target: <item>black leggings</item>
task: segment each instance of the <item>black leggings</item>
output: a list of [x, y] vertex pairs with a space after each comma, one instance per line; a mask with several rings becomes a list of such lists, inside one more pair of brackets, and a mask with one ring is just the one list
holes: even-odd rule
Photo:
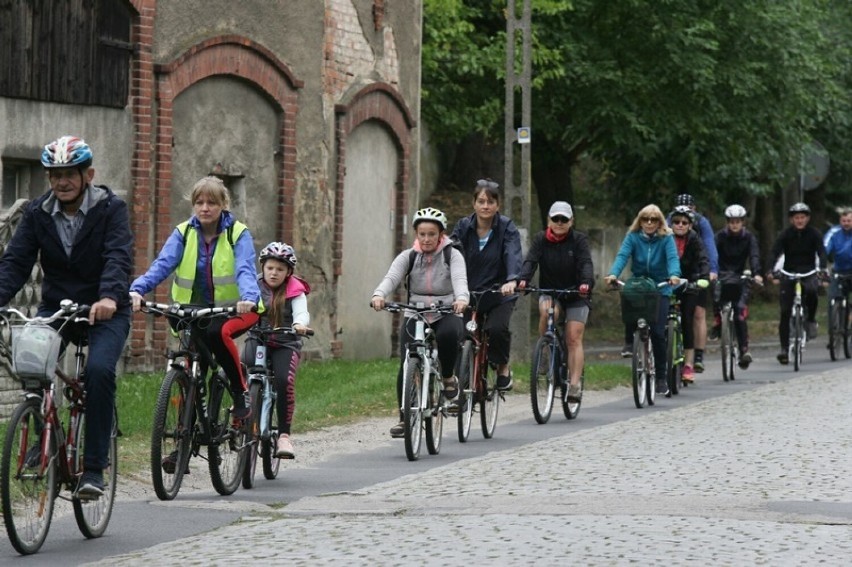
[[[789, 346], [790, 327], [791, 311], [795, 296], [794, 281], [787, 279], [783, 279], [780, 283], [780, 312], [779, 331], [781, 346], [785, 351]], [[818, 305], [818, 288], [819, 282], [815, 275], [804, 279], [802, 282], [802, 303], [806, 311], [806, 322], [813, 322], [816, 316]]]

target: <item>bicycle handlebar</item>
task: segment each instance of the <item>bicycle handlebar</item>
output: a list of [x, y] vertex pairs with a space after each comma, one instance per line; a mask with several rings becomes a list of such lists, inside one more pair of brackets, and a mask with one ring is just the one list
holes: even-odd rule
[[291, 325], [286, 327], [264, 328], [257, 327], [249, 329], [248, 334], [251, 336], [257, 337], [262, 339], [280, 334], [285, 335], [292, 335], [298, 337], [304, 336], [309, 337], [314, 336], [315, 332], [312, 328], [306, 328], [305, 334], [298, 333]]
[[77, 321], [88, 320], [87, 317], [91, 306], [86, 304], [79, 304], [67, 299], [60, 302], [60, 309], [50, 316], [38, 316], [30, 317], [18, 309], [13, 307], [5, 306], [0, 308], [0, 316], [7, 321], [11, 319], [11, 314], [26, 322], [35, 322], [49, 324], [61, 319]]
[[[543, 288], [531, 286], [526, 286], [523, 290], [519, 290], [524, 293], [544, 293], [560, 295], [580, 295], [580, 291], [577, 289], [567, 289], [547, 288]], [[587, 295], [591, 296], [591, 289]]]
[[397, 302], [386, 302], [382, 309], [394, 313], [405, 310], [412, 311], [419, 314], [431, 313], [453, 314], [453, 305], [438, 305], [432, 304], [428, 306], [422, 305], [416, 305]]
[[201, 307], [189, 305], [173, 304], [167, 304], [148, 301], [144, 301], [141, 305], [141, 311], [147, 313], [157, 316], [164, 316], [177, 319], [195, 319], [207, 317], [225, 316], [227, 315], [236, 314], [236, 306], [222, 307]]
[[802, 273], [794, 273], [786, 271], [783, 268], [778, 270], [778, 273], [790, 279], [802, 279], [817, 274], [820, 270], [816, 268], [808, 272]]

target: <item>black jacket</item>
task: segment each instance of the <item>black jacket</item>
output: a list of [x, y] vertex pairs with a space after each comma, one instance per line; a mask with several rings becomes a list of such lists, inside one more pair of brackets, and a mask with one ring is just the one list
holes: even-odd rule
[[725, 228], [716, 233], [715, 240], [719, 261], [719, 277], [723, 282], [738, 283], [744, 270], [750, 269], [753, 275], [762, 275], [761, 269], [759, 249], [756, 236], [744, 228], [736, 234], [730, 232]]
[[[699, 279], [708, 279], [710, 268], [709, 259], [701, 238], [694, 230], [690, 229], [685, 236], [686, 242], [682, 253], [679, 258], [680, 260], [681, 276], [691, 282], [694, 282]], [[680, 238], [675, 235], [674, 237], [676, 246], [679, 246]]]
[[565, 239], [557, 243], [548, 241], [543, 230], [534, 236], [519, 276], [519, 281], [530, 282], [540, 266], [539, 287], [554, 289], [576, 289], [583, 284], [587, 284], [591, 290], [594, 285], [594, 270], [588, 240], [585, 234], [578, 232], [572, 228]]
[[[810, 226], [805, 226], [803, 230], [798, 230], [791, 225], [781, 232], [773, 245], [770, 269], [773, 269], [779, 258], [783, 253], [784, 257], [783, 269], [789, 272], [802, 273], [810, 271], [816, 267], [827, 268], [826, 255], [821, 233], [816, 229]], [[815, 263], [818, 256], [819, 266]]]
[[[133, 237], [130, 231], [127, 205], [106, 186], [93, 186], [99, 196], [87, 213], [69, 257], [66, 253], [51, 213], [55, 198], [51, 190], [28, 204], [18, 227], [0, 259], [0, 305], [7, 305], [31, 276], [33, 267], [40, 254], [40, 263], [43, 273], [41, 311], [57, 311], [61, 300], [66, 299], [90, 305], [103, 298], [114, 299], [119, 307], [128, 307], [130, 303], [128, 291], [132, 266]], [[91, 184], [86, 190], [93, 191]]]

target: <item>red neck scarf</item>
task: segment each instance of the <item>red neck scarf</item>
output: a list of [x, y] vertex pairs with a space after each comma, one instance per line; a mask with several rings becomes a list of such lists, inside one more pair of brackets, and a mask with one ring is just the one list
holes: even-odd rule
[[559, 236], [555, 235], [552, 231], [550, 227], [548, 227], [545, 232], [545, 236], [547, 240], [552, 243], [558, 243], [563, 241], [567, 238], [570, 233], [570, 230], [563, 235]]

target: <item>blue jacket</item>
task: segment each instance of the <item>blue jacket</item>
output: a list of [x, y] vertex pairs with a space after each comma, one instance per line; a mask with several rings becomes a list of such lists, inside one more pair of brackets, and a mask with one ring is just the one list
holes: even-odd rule
[[7, 305], [32, 275], [32, 269], [40, 253], [40, 264], [44, 274], [39, 312], [58, 310], [61, 300], [66, 299], [90, 305], [104, 298], [112, 298], [120, 308], [129, 308], [128, 288], [132, 267], [133, 236], [130, 230], [127, 204], [106, 187], [89, 185], [86, 190], [91, 192], [93, 203], [76, 238], [70, 256], [66, 254], [54, 220], [51, 215], [55, 200], [52, 190], [30, 202], [26, 207], [19, 225], [0, 259], [0, 305]]
[[[609, 273], [618, 278], [630, 260], [633, 277], [648, 277], [659, 283], [667, 280], [672, 276], [681, 276], [680, 263], [673, 235], [669, 234], [662, 237], [656, 234], [649, 237], [641, 231], [628, 232], [624, 239]], [[664, 295], [671, 295], [671, 286], [666, 286], [660, 291]]]
[[852, 273], [852, 231], [836, 230], [829, 240], [826, 248], [826, 252], [829, 257], [834, 263], [834, 271], [838, 273]]
[[[171, 234], [157, 257], [145, 273], [134, 280], [129, 290], [144, 295], [150, 292], [176, 270], [183, 256], [185, 242], [183, 234], [176, 228]], [[233, 244], [236, 267], [236, 278], [240, 293], [240, 299], [258, 304], [260, 299], [260, 292], [257, 282], [257, 273], [255, 265], [255, 252], [253, 240], [247, 228], [240, 235]], [[209, 270], [209, 266], [218, 238], [208, 250], [203, 243], [203, 238], [199, 238], [199, 246], [196, 273], [206, 274]], [[223, 211], [219, 223], [219, 238], [227, 238], [227, 229], [236, 222], [230, 211]], [[194, 287], [199, 289], [209, 304], [213, 303], [211, 291], [208, 284], [208, 278], [195, 278]], [[193, 230], [201, 230], [200, 222], [194, 215], [189, 222]]]

